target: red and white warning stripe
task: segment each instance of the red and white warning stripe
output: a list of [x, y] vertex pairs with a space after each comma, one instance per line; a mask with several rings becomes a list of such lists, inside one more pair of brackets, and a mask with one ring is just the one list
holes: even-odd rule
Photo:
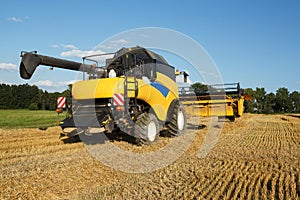
[[65, 108], [66, 106], [66, 98], [64, 97], [58, 97], [57, 102], [57, 108]]
[[116, 106], [123, 106], [124, 104], [124, 95], [122, 94], [114, 94], [113, 97], [113, 105]]

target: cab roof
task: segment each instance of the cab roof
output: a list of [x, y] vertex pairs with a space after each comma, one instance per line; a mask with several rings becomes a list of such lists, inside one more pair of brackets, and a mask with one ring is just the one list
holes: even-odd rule
[[146, 60], [155, 60], [157, 64], [158, 63], [162, 64], [169, 65], [167, 61], [160, 55], [159, 55], [148, 49], [139, 46], [127, 48], [124, 47], [122, 48], [115, 53], [113, 58], [109, 59], [106, 60], [106, 64], [107, 68], [113, 68], [116, 64], [116, 63], [120, 62], [121, 58], [125, 56], [123, 55], [137, 55], [138, 57], [138, 58]]

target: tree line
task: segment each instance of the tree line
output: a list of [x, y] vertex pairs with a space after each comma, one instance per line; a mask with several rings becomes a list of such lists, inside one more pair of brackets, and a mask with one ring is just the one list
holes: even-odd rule
[[245, 107], [245, 112], [256, 113], [272, 114], [273, 113], [300, 113], [300, 93], [297, 91], [290, 92], [287, 88], [283, 87], [277, 89], [275, 94], [274, 92], [267, 93], [265, 89], [258, 87], [254, 90], [250, 88], [245, 89], [245, 94], [251, 95], [252, 99], [251, 101], [245, 101], [244, 105]]
[[[57, 106], [57, 98], [60, 96], [70, 97], [71, 85], [69, 85], [69, 88], [62, 92], [55, 92], [51, 93], [42, 90], [37, 87], [38, 86], [25, 84], [20, 85], [16, 85], [0, 84], [0, 109], [19, 109], [42, 110], [55, 110]], [[244, 90], [244, 93], [251, 96], [251, 100], [246, 101], [244, 102], [245, 112], [256, 113], [263, 113], [267, 114], [278, 113], [300, 113], [300, 93], [297, 91], [290, 92], [287, 88], [284, 87], [277, 89], [276, 93], [271, 92], [267, 93], [265, 89], [257, 87], [256, 89], [248, 88]], [[200, 83], [194, 83], [192, 86], [193, 90], [199, 92], [206, 92], [212, 89], [208, 86]]]
[[57, 106], [57, 98], [60, 96], [69, 96], [70, 92], [70, 88], [62, 92], [56, 92], [50, 93], [41, 89], [34, 85], [23, 84], [21, 85], [14, 85], [0, 84], [0, 109], [19, 109], [42, 110], [55, 110]]

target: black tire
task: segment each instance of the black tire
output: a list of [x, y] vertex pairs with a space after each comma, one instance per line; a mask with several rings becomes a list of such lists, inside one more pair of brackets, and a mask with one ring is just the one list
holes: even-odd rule
[[234, 122], [235, 120], [235, 116], [228, 116], [228, 119], [231, 121], [229, 122]]
[[171, 117], [169, 122], [167, 122], [166, 126], [168, 129], [167, 136], [172, 137], [180, 136], [181, 135], [185, 133], [187, 123], [186, 114], [185, 110], [182, 104], [181, 105], [179, 101], [177, 101], [174, 106]]
[[154, 142], [158, 139], [159, 135], [159, 131], [160, 131], [159, 127], [159, 123], [155, 115], [153, 114], [145, 113], [141, 113], [143, 114], [139, 115], [135, 123], [134, 130], [134, 136], [136, 139], [137, 144], [140, 145], [144, 144], [148, 145]]

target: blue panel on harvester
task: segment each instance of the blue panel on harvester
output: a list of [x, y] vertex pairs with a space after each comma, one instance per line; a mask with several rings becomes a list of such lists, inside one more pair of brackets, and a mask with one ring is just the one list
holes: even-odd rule
[[161, 92], [164, 97], [166, 97], [168, 95], [169, 91], [166, 87], [161, 84], [157, 82], [154, 82], [149, 84], [154, 87]]

